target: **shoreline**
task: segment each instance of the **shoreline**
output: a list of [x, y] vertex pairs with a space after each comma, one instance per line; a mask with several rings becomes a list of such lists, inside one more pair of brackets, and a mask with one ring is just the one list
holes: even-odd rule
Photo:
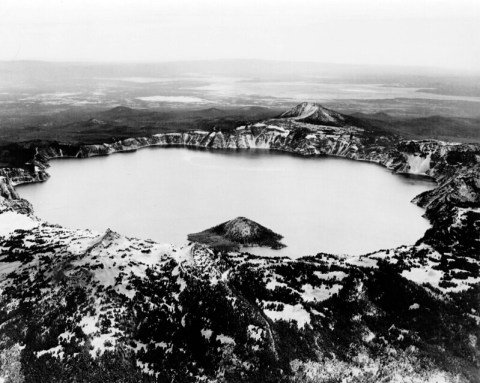
[[[185, 133], [162, 133], [146, 137], [131, 138], [115, 142], [111, 144], [79, 145], [52, 143], [37, 149], [32, 162], [25, 164], [33, 167], [33, 172], [25, 169], [15, 168], [0, 169], [0, 175], [5, 174], [0, 183], [7, 184], [3, 189], [12, 189], [6, 200], [16, 200], [18, 206], [27, 205], [30, 210], [30, 214], [34, 214], [34, 209], [29, 202], [21, 199], [15, 188], [26, 184], [44, 182], [51, 176], [48, 174], [49, 160], [80, 159], [118, 154], [132, 153], [144, 148], [155, 149], [182, 148], [194, 150], [220, 151], [226, 153], [233, 151], [252, 150], [258, 152], [293, 155], [298, 157], [315, 159], [324, 157], [353, 160], [379, 165], [395, 175], [424, 179], [435, 183], [435, 187], [414, 197], [410, 202], [424, 209], [424, 217], [429, 221], [430, 227], [415, 243], [422, 243], [428, 231], [434, 228], [436, 217], [428, 209], [431, 201], [439, 190], [444, 179], [452, 171], [451, 167], [444, 168], [443, 163], [450, 150], [464, 151], [469, 148], [480, 152], [480, 145], [450, 143], [434, 140], [405, 140], [397, 136], [383, 136], [376, 133], [375, 139], [379, 139], [389, 144], [381, 146], [374, 141], [370, 146], [365, 145], [361, 140], [372, 141], [369, 133], [359, 129], [352, 140], [352, 128], [335, 128], [338, 136], [331, 138], [332, 128], [300, 123], [302, 129], [311, 129], [300, 140], [293, 144], [288, 140], [290, 135], [296, 135], [296, 126], [278, 129], [265, 124], [259, 130], [253, 125], [241, 130], [227, 133], [219, 132], [194, 131]], [[433, 154], [440, 153], [439, 160], [436, 166], [431, 167], [423, 174], [410, 172], [408, 158], [413, 155], [423, 158]], [[412, 147], [417, 150], [412, 153]], [[323, 129], [329, 133], [325, 135]]]

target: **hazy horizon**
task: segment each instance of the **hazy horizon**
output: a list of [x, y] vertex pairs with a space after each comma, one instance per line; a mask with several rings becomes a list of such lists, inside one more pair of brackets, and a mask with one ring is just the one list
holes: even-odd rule
[[480, 4], [472, 0], [448, 1], [444, 0], [398, 1], [363, 0], [285, 1], [267, 1], [170, 0], [156, 2], [148, 0], [80, 1], [47, 0], [40, 2], [29, 0], [4, 0], [0, 6], [0, 31], [2, 38], [0, 61], [44, 61], [49, 62], [125, 64], [162, 63], [219, 60], [268, 60], [286, 62], [343, 65], [443, 69], [458, 72], [479, 72], [480, 64]]
[[[105, 65], [120, 66], [131, 66], [175, 64], [179, 63], [183, 64], [192, 63], [205, 63], [214, 62], [218, 63], [253, 62], [301, 65], [313, 65], [329, 67], [353, 68], [358, 69], [372, 70], [377, 68], [386, 70], [399, 71], [405, 70], [408, 74], [412, 71], [425, 71], [434, 70], [438, 72], [434, 74], [471, 75], [480, 75], [480, 68], [467, 69], [447, 67], [439, 65], [435, 66], [408, 64], [401, 65], [397, 64], [354, 63], [329, 62], [321, 61], [274, 60], [263, 58], [229, 58], [207, 59], [179, 59], [143, 61], [127, 61], [120, 60], [114, 61], [102, 60], [77, 60], [55, 59], [18, 59], [12, 60], [0, 58], [0, 63], [32, 63], [84, 65], [96, 65], [101, 66]], [[428, 74], [424, 72], [421, 75]]]

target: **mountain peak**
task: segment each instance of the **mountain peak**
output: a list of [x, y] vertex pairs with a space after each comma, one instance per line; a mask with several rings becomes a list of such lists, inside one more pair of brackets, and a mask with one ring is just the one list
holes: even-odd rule
[[317, 103], [309, 102], [303, 102], [289, 110], [280, 115], [280, 118], [288, 118], [301, 121], [317, 124], [332, 125], [337, 126], [341, 126], [345, 125], [346, 119], [344, 115], [335, 111], [328, 109]]
[[253, 239], [258, 236], [259, 232], [266, 228], [259, 224], [247, 218], [243, 217], [238, 217], [236, 218], [224, 223], [225, 235], [228, 238], [235, 241], [249, 241]]
[[96, 118], [92, 118], [87, 121], [87, 125], [90, 126], [102, 125], [106, 125], [106, 122], [102, 120]]
[[250, 246], [266, 246], [275, 249], [279, 249], [286, 246], [279, 242], [284, 237], [245, 217], [238, 217], [201, 232], [188, 235], [188, 240], [206, 244], [215, 248], [221, 248], [238, 249], [239, 245]]
[[135, 109], [125, 106], [120, 105], [110, 109], [103, 111], [99, 113], [100, 116], [109, 119], [114, 118], [129, 117], [137, 114], [141, 112], [141, 109]]

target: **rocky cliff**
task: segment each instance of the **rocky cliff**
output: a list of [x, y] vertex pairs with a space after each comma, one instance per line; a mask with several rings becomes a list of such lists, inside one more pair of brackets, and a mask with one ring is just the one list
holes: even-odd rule
[[[458, 144], [432, 140], [415, 141], [411, 140], [402, 140], [401, 137], [364, 126], [357, 120], [326, 109], [316, 104], [305, 103], [283, 114], [278, 118], [246, 126], [240, 126], [235, 131], [223, 132], [192, 131], [185, 133], [171, 133], [126, 139], [109, 144], [87, 145], [49, 144], [38, 147], [28, 169], [1, 169], [2, 174], [9, 177], [14, 184], [43, 181], [49, 177], [46, 171], [48, 160], [55, 158], [82, 158], [136, 150], [145, 147], [157, 146], [161, 147], [175, 146], [214, 149], [258, 149], [279, 151], [308, 156], [330, 155], [378, 163], [396, 172], [436, 177], [444, 174], [446, 165], [469, 165], [478, 163], [479, 144]], [[330, 126], [325, 123], [330, 122], [340, 126]], [[353, 124], [358, 121], [360, 126]]]
[[[427, 140], [413, 141], [379, 131], [315, 104], [303, 104], [275, 119], [239, 127], [234, 131], [174, 133], [125, 140], [110, 144], [76, 146], [56, 143], [40, 146], [28, 165], [19, 169], [0, 169], [0, 378], [16, 376], [27, 382], [101, 381], [257, 382], [402, 382], [480, 382], [480, 146]], [[27, 201], [20, 200], [13, 186], [23, 183], [47, 180], [48, 160], [58, 157], [88, 157], [138, 149], [147, 146], [179, 146], [212, 149], [264, 149], [311, 156], [331, 155], [378, 163], [398, 173], [429, 176], [437, 181], [437, 187], [415, 198], [431, 222], [431, 228], [414, 245], [377, 251], [363, 256], [340, 256], [322, 253], [294, 260], [287, 258], [266, 258], [236, 251], [217, 251], [198, 243], [180, 248], [127, 237], [109, 230], [104, 233], [64, 228], [35, 219]]]

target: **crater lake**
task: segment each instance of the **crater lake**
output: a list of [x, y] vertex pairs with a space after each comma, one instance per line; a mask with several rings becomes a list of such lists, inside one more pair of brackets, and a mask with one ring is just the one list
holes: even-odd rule
[[258, 150], [232, 151], [213, 151], [178, 148], [147, 148], [136, 152], [84, 159], [70, 159], [52, 160], [48, 171], [51, 177], [47, 182], [18, 186], [19, 194], [33, 204], [36, 215], [50, 222], [73, 228], [86, 228], [103, 231], [109, 228], [127, 236], [151, 239], [159, 243], [187, 244], [187, 234], [198, 232], [239, 216], [247, 217], [284, 236], [283, 242], [287, 247], [281, 250], [250, 248], [251, 253], [266, 255], [287, 255], [295, 258], [320, 252], [339, 254], [361, 254], [392, 247], [414, 244], [429, 226], [429, 221], [422, 217], [424, 210], [410, 202], [416, 195], [434, 187], [433, 181], [396, 175], [376, 164], [329, 157], [302, 157]]

